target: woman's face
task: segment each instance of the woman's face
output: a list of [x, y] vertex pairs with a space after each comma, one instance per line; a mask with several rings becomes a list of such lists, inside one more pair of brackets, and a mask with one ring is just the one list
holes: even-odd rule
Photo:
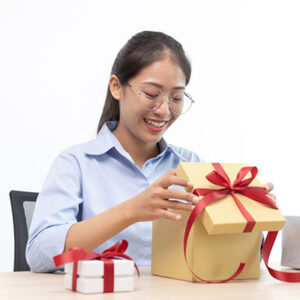
[[176, 93], [176, 88], [180, 87], [184, 90], [186, 79], [182, 69], [174, 63], [167, 55], [165, 58], [146, 67], [137, 75], [129, 80], [128, 81], [131, 85], [139, 91], [143, 91], [152, 94], [156, 94], [158, 90], [162, 91], [164, 95], [162, 104], [156, 110], [145, 110], [139, 102], [140, 100], [137, 93], [127, 85], [122, 87], [122, 93], [119, 104], [120, 106], [120, 119], [119, 126], [122, 126], [122, 132], [127, 131], [125, 132], [133, 137], [133, 138], [145, 143], [155, 143], [159, 142], [167, 128], [171, 126], [179, 115], [175, 115], [170, 111], [166, 94], [169, 95]]

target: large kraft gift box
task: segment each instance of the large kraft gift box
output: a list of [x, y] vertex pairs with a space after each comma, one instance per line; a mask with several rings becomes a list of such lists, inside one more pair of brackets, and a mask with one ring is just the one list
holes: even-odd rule
[[[186, 251], [186, 258], [191, 269], [199, 278], [209, 281], [215, 281], [226, 280], [236, 272], [242, 262], [245, 263], [244, 270], [234, 279], [243, 279], [260, 278], [260, 252], [262, 237], [262, 231], [278, 231], [283, 227], [285, 220], [279, 210], [257, 202], [237, 192], [233, 192], [255, 221], [250, 232], [244, 232], [247, 222], [230, 193], [226, 196], [208, 205], [195, 220], [189, 234]], [[152, 274], [162, 276], [190, 281], [199, 281], [190, 270], [184, 257], [184, 236], [190, 213], [178, 210], [174, 212], [183, 215], [179, 222], [165, 219], [158, 219], [153, 222], [152, 253], [152, 263], [151, 268]], [[224, 187], [213, 184], [205, 177], [215, 170], [214, 165], [210, 163], [181, 162], [176, 171], [177, 175], [188, 179], [194, 183], [194, 194], [197, 188], [206, 189], [221, 189]], [[236, 177], [245, 164], [221, 164], [222, 168], [227, 174], [232, 185], [235, 181]], [[255, 177], [248, 186], [263, 187], [259, 180]], [[242, 180], [248, 180], [249, 174]], [[204, 196], [199, 196], [201, 201]]]

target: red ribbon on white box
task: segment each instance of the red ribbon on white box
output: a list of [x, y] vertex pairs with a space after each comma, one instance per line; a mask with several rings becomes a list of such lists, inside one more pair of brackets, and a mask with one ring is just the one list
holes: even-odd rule
[[[121, 240], [111, 247], [105, 250], [101, 253], [94, 252], [78, 247], [74, 247], [67, 251], [61, 254], [54, 257], [53, 258], [56, 267], [63, 265], [67, 263], [73, 262], [72, 285], [72, 290], [76, 292], [77, 279], [78, 275], [77, 271], [78, 267], [78, 261], [89, 260], [102, 260], [104, 264], [104, 274], [103, 278], [104, 282], [104, 292], [114, 292], [114, 262], [110, 259], [117, 259], [122, 258], [132, 260], [131, 258], [124, 253], [128, 246], [127, 240]], [[136, 269], [139, 277], [140, 275], [139, 269], [135, 263], [134, 263]]]

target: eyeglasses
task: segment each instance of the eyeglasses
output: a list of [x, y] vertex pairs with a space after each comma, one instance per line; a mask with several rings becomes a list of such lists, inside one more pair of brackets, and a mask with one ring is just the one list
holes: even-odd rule
[[[139, 101], [142, 107], [146, 110], [155, 110], [159, 108], [163, 102], [164, 95], [162, 91], [157, 87], [150, 84], [145, 84], [141, 85], [141, 90], [139, 90], [134, 87], [126, 81], [124, 81], [139, 97]], [[189, 110], [194, 102], [195, 102], [189, 94], [182, 90], [175, 90], [171, 95], [167, 95], [168, 97], [168, 102], [170, 111], [174, 114], [177, 115], [183, 114]]]

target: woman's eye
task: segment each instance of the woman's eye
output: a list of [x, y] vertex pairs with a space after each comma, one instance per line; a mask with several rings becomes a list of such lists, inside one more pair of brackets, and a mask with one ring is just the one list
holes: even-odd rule
[[159, 94], [152, 94], [144, 91], [144, 92], [147, 96], [151, 98], [155, 98], [159, 96]]
[[172, 99], [174, 102], [178, 102], [182, 101], [182, 98], [180, 97], [172, 97]]

